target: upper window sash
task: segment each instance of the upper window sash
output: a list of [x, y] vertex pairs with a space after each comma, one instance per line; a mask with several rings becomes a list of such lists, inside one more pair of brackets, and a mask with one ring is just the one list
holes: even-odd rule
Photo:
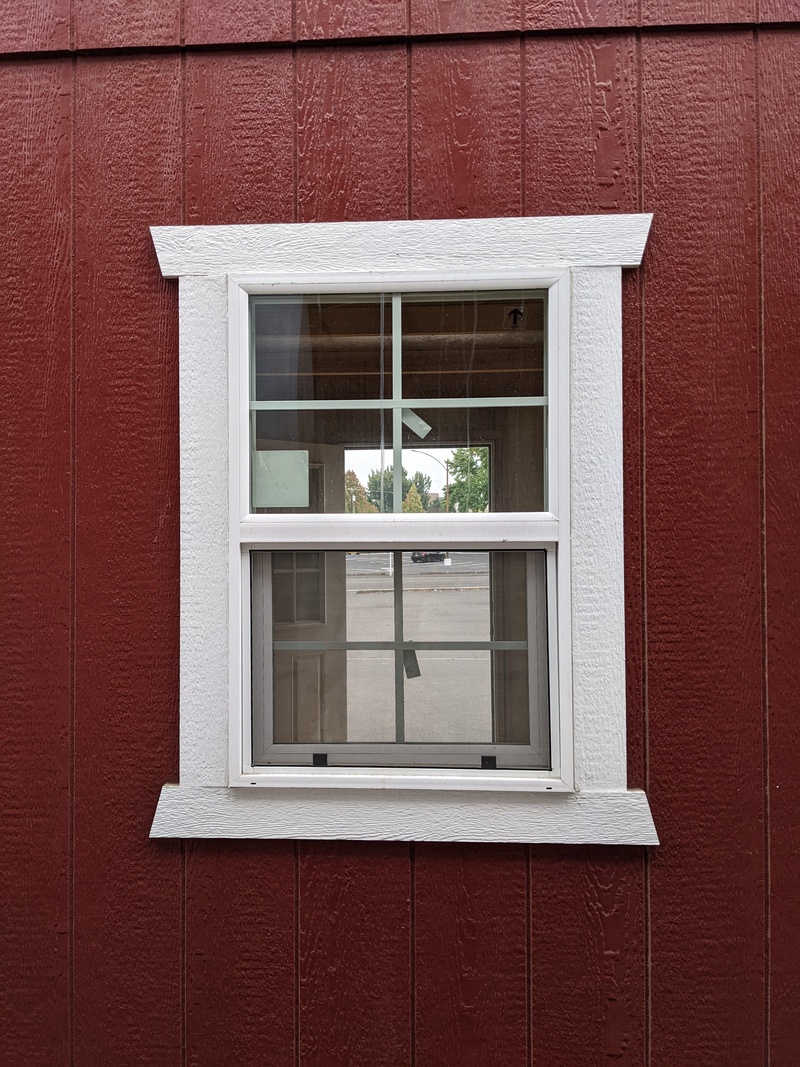
[[[428, 543], [490, 547], [498, 541], [521, 546], [558, 542], [560, 528], [568, 528], [569, 488], [569, 275], [567, 271], [529, 273], [488, 272], [415, 275], [343, 276], [308, 276], [289, 282], [262, 275], [229, 275], [229, 413], [231, 476], [230, 482], [232, 533], [241, 545], [280, 547], [300, 539], [323, 547], [381, 547], [390, 541], [399, 547], [417, 545], [423, 536]], [[512, 289], [547, 290], [547, 306], [545, 347], [548, 415], [545, 454], [548, 510], [536, 512], [502, 512], [411, 515], [400, 513], [354, 516], [333, 513], [255, 514], [250, 511], [250, 360], [251, 356], [250, 295], [365, 294], [398, 294], [462, 292], [466, 290], [483, 293]], [[384, 408], [397, 407], [400, 400], [384, 402]]]

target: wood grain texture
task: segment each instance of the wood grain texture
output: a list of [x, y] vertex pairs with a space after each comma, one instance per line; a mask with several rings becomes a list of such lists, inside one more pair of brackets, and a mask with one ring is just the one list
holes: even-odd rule
[[415, 977], [416, 1065], [423, 1067], [452, 1063], [470, 1067], [513, 1067], [527, 1062], [527, 982], [526, 855], [523, 847], [501, 846], [418, 845], [416, 849], [415, 880]]
[[75, 844], [74, 849], [75, 916], [74, 995], [76, 1062], [177, 1064], [180, 1054], [181, 855], [172, 844], [153, 848], [147, 837], [150, 814], [161, 782], [175, 777], [177, 766], [178, 545], [176, 293], [158, 278], [147, 224], [179, 220], [181, 180], [179, 58], [177, 56], [85, 60], [78, 65], [76, 140], [77, 481], [76, 490]]
[[70, 46], [70, 0], [39, 0], [29, 3], [20, 3], [8, 1], [0, 6], [0, 53], [65, 49]]
[[525, 51], [525, 156], [526, 160], [525, 213], [531, 215], [555, 215], [639, 210], [637, 187], [638, 164], [636, 99], [637, 87], [635, 40], [631, 35], [612, 37], [560, 37], [527, 39]]
[[410, 135], [411, 141], [411, 217], [446, 218], [520, 215], [521, 208], [520, 50], [517, 41], [483, 41], [479, 42], [416, 45], [412, 50]]
[[400, 1067], [411, 1062], [411, 991], [410, 882], [409, 848], [405, 843], [300, 843], [298, 847], [299, 1061], [305, 1067], [324, 1067], [339, 1063], [362, 1067]]
[[186, 58], [186, 222], [200, 224], [276, 222], [293, 220], [294, 209], [294, 158], [292, 58], [289, 50], [259, 52], [189, 53]]
[[180, 466], [180, 752], [179, 781], [184, 785], [228, 785], [229, 725], [226, 713], [230, 700], [229, 568], [228, 475], [228, 290], [226, 278], [189, 277], [180, 280], [179, 297], [180, 347], [179, 356]]
[[800, 23], [800, 10], [795, 0], [758, 0], [758, 17], [760, 22], [764, 23], [772, 21], [779, 22]]
[[575, 29], [597, 29], [605, 27], [635, 27], [638, 22], [638, 0], [525, 0], [525, 28], [532, 30]]
[[283, 41], [292, 41], [292, 0], [270, 0], [269, 4], [257, 0], [212, 0], [184, 0], [184, 35], [186, 44], [229, 44]]
[[617, 1063], [632, 1067], [644, 1064], [644, 959], [643, 860], [639, 850], [587, 848], [568, 850], [540, 846], [531, 849], [530, 899], [531, 959], [531, 1042], [533, 1067], [550, 1067], [552, 1063], [577, 1064]]
[[297, 168], [298, 222], [404, 218], [408, 212], [406, 115], [407, 54], [405, 47], [312, 49], [299, 51], [297, 67]]
[[650, 732], [650, 796], [665, 845], [651, 856], [652, 1046], [654, 1064], [764, 1062], [763, 738], [761, 614], [758, 323], [758, 268], [756, 217], [755, 57], [751, 33], [660, 36], [643, 39], [644, 203], [656, 213], [646, 266], [646, 475], [647, 493], [648, 681]]
[[570, 490], [572, 678], [572, 702], [574, 730], [575, 783], [579, 790], [626, 789], [626, 755], [622, 449], [621, 271], [617, 268], [577, 268], [571, 271], [570, 348]]
[[329, 788], [284, 789], [258, 787], [254, 789], [166, 785], [162, 790], [151, 831], [152, 837], [233, 838], [278, 838], [468, 842], [648, 844], [659, 843], [645, 794], [632, 790], [557, 794], [403, 789], [399, 803], [396, 789]]
[[[634, 1065], [643, 1064], [646, 1011], [644, 996], [643, 859], [635, 850], [532, 848], [530, 858], [532, 1063], [540, 1067], [555, 1063], [593, 1064], [612, 1060]], [[637, 183], [639, 174], [636, 51], [632, 36], [528, 38], [525, 43], [525, 212], [532, 215], [639, 210]], [[622, 396], [625, 416], [630, 415], [629, 386], [631, 311], [628, 300], [629, 280], [624, 279]], [[630, 598], [631, 523], [636, 527], [638, 515], [625, 512], [626, 597]], [[624, 425], [624, 504], [630, 508], [630, 425]], [[632, 662], [627, 658], [629, 695]]]
[[[186, 1039], [188, 1063], [208, 1065], [244, 1063], [263, 1052], [275, 1066], [296, 1063], [295, 847], [286, 844], [221, 842], [187, 848], [185, 896], [186, 946]], [[192, 577], [182, 587], [181, 609], [184, 619], [191, 613], [194, 594], [204, 601], [194, 617], [198, 625], [182, 650], [181, 707], [189, 716], [181, 752], [181, 781], [227, 779], [227, 720], [210, 713], [209, 692], [215, 708], [227, 706], [227, 639], [220, 645], [217, 631], [227, 633], [227, 364], [227, 289], [224, 277], [181, 283], [182, 339], [186, 330], [197, 330], [197, 345], [187, 344], [188, 354], [181, 367], [181, 504], [184, 534], [181, 541], [181, 571]], [[290, 51], [191, 53], [186, 60], [186, 218], [197, 223], [286, 221], [294, 216], [293, 64]], [[220, 590], [220, 612], [208, 611], [209, 588]], [[192, 517], [202, 512], [205, 517], [216, 513], [212, 534]], [[186, 417], [194, 410], [203, 412], [195, 421]]]
[[462, 34], [520, 29], [520, 0], [469, 0], [410, 0], [410, 12], [411, 32], [415, 34]]
[[0, 1047], [7, 1062], [21, 1065], [66, 1062], [68, 1055], [69, 847], [69, 786], [71, 557], [70, 322], [70, 137], [71, 73], [69, 63], [8, 63], [0, 67], [0, 156], [18, 165], [0, 168], [0, 197], [3, 215], [0, 243], [5, 295], [0, 308], [2, 391], [0, 398], [0, 462], [3, 474], [0, 580], [3, 713], [0, 717], [3, 804], [0, 819]]
[[642, 357], [641, 322], [643, 279], [641, 272], [624, 272], [622, 280], [623, 326], [623, 483], [624, 507], [626, 692], [627, 728], [627, 780], [629, 788], [646, 789], [646, 710], [645, 631], [644, 451], [643, 447], [644, 427], [644, 370]]
[[296, 0], [296, 29], [298, 40], [404, 35], [408, 30], [407, 19], [407, 0]]
[[685, 24], [715, 24], [755, 22], [757, 18], [757, 0], [641, 0], [641, 25], [646, 26], [665, 26]]
[[797, 621], [800, 614], [800, 563], [797, 550], [797, 532], [800, 527], [800, 490], [797, 477], [798, 431], [800, 424], [800, 343], [796, 326], [800, 313], [800, 239], [797, 204], [800, 199], [800, 181], [796, 164], [800, 141], [800, 117], [795, 103], [800, 95], [800, 43], [797, 32], [762, 32], [759, 54], [763, 213], [764, 406], [766, 473], [766, 604], [769, 713], [768, 728], [769, 749], [770, 989], [771, 1063], [776, 1067], [789, 1067], [800, 1060], [800, 975], [797, 940], [800, 929], [800, 836], [800, 801], [796, 787], [800, 750], [800, 665], [797, 654]]
[[180, 0], [136, 0], [135, 4], [127, 0], [72, 0], [75, 46], [79, 49], [106, 48], [123, 48], [180, 45]]
[[383, 272], [416, 271], [463, 272], [466, 262], [474, 271], [525, 271], [569, 264], [576, 266], [637, 266], [640, 262], [651, 223], [651, 215], [593, 215], [547, 218], [431, 219], [388, 222], [353, 222], [263, 226], [153, 226], [151, 233], [161, 269], [166, 278], [189, 274], [220, 275], [234, 271], [272, 274], [377, 271]]
[[188, 845], [186, 861], [186, 1062], [197, 1067], [218, 1067], [253, 1062], [254, 1058], [273, 1067], [293, 1067], [295, 1060], [295, 870], [294, 847], [289, 843], [247, 842], [207, 842]]

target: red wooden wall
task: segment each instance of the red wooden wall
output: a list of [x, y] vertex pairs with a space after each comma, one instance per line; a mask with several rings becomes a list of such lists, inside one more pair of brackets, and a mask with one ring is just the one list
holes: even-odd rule
[[[2, 664], [0, 886], [0, 1064], [22, 1065], [481, 1065], [669, 1067], [800, 1063], [800, 667], [796, 639], [800, 610], [800, 341], [800, 17], [794, 0], [29, 0], [0, 7], [0, 361]], [[177, 778], [178, 499], [175, 285], [159, 278], [148, 225], [638, 211], [656, 212], [644, 266], [624, 282], [630, 784], [647, 787], [663, 844], [657, 849], [266, 842], [151, 842], [147, 835], [161, 783]]]

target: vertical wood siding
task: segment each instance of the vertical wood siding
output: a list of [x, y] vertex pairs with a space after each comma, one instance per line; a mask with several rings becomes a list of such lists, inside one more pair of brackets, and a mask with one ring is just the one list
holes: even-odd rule
[[[800, 34], [788, 26], [748, 30], [723, 23], [795, 17], [780, 0], [680, 0], [553, 0], [476, 3], [427, 0], [289, 0], [273, 3], [43, 1], [0, 10], [0, 238], [4, 280], [0, 449], [5, 477], [2, 553], [3, 795], [0, 855], [0, 1063], [69, 1064], [443, 1065], [778, 1065], [800, 1063], [798, 767], [800, 743], [796, 641], [800, 600], [798, 479], [800, 260], [798, 253]], [[178, 617], [177, 290], [160, 278], [147, 228], [150, 224], [655, 211], [644, 267], [623, 280], [626, 548], [630, 784], [647, 786], [663, 843], [658, 850], [340, 842], [152, 842], [146, 837], [161, 783], [177, 777]], [[14, 57], [14, 53], [72, 49], [74, 55]]]
[[0, 865], [0, 1045], [11, 1062], [67, 1062], [70, 1011], [69, 964], [71, 857], [70, 837], [71, 579], [71, 316], [70, 115], [72, 92], [72, 64], [64, 60], [29, 64], [11, 62], [0, 68], [0, 143], [3, 160], [16, 160], [15, 167], [0, 166], [0, 260], [5, 281], [2, 305], [2, 388], [0, 392], [0, 461], [3, 473], [0, 585], [2, 592], [2, 711], [0, 721], [2, 756], [2, 861]]
[[797, 162], [800, 151], [800, 73], [794, 52], [797, 43], [789, 33], [766, 32], [761, 36], [758, 72], [760, 88], [761, 231], [763, 235], [763, 395], [765, 435], [762, 443], [764, 470], [762, 489], [765, 509], [766, 689], [769, 712], [766, 738], [767, 773], [765, 785], [770, 892], [768, 897], [770, 1046], [773, 1067], [789, 1067], [800, 1055], [800, 970], [795, 936], [800, 927], [800, 893], [797, 886], [800, 867], [800, 797], [796, 788], [800, 747], [800, 716], [798, 712], [800, 685], [800, 659], [797, 652], [797, 621], [800, 610], [800, 557], [797, 552], [800, 506], [797, 433], [800, 420], [800, 216], [796, 206], [800, 194], [800, 173]]
[[[764, 831], [761, 540], [759, 411], [757, 175], [754, 42], [752, 33], [672, 35], [643, 42], [644, 198], [656, 214], [645, 284], [648, 657], [649, 787], [655, 814], [672, 826], [673, 848], [653, 853], [650, 896], [653, 969], [653, 1064], [757, 1062], [763, 1045], [764, 919]], [[704, 801], [698, 805], [696, 788], [702, 781]], [[683, 899], [679, 923], [672, 909]], [[675, 81], [677, 62], [686, 76]]]
[[182, 166], [180, 59], [172, 56], [85, 60], [77, 68], [74, 117], [75, 333], [75, 532], [73, 823], [74, 1042], [76, 1059], [88, 1063], [123, 1063], [133, 1042], [142, 1060], [176, 1063], [175, 1035], [180, 1023], [181, 857], [178, 849], [152, 846], [147, 839], [153, 770], [173, 778], [177, 769], [178, 453], [173, 427], [177, 418], [176, 290], [158, 279], [146, 227], [153, 217], [164, 223], [179, 222]]

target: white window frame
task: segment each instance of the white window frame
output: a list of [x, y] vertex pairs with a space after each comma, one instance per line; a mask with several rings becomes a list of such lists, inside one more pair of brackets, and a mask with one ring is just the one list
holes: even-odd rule
[[[150, 836], [404, 839], [655, 844], [657, 839], [646, 795], [627, 788], [622, 524], [621, 268], [639, 265], [650, 225], [649, 214], [544, 219], [496, 219], [204, 227], [153, 227], [152, 234], [164, 277], [180, 277], [181, 605], [180, 784], [163, 788]], [[248, 656], [243, 654], [249, 623], [249, 549], [383, 549], [388, 541], [397, 549], [442, 544], [454, 549], [547, 548], [551, 576], [556, 552], [557, 650], [551, 663], [551, 687], [558, 692], [551, 715], [552, 771], [415, 768], [297, 767], [251, 768], [247, 762], [249, 701]], [[249, 294], [475, 290], [548, 289], [549, 424], [548, 513], [512, 515], [249, 515], [249, 446], [241, 422], [249, 416]]]
[[[229, 328], [230, 526], [231, 570], [229, 616], [240, 621], [239, 628], [231, 624], [230, 663], [242, 658], [242, 674], [233, 673], [229, 722], [229, 785], [233, 787], [304, 785], [310, 788], [373, 788], [376, 778], [410, 789], [507, 790], [511, 788], [571, 792], [574, 788], [570, 681], [569, 544], [559, 545], [559, 529], [569, 529], [569, 441], [568, 434], [569, 272], [528, 273], [524, 278], [496, 270], [480, 279], [480, 294], [506, 290], [548, 290], [546, 357], [548, 361], [547, 471], [545, 480], [550, 510], [542, 513], [497, 513], [430, 515], [391, 514], [351, 516], [345, 513], [270, 515], [249, 513], [250, 489], [250, 295], [375, 294], [374, 280], [361, 277], [344, 281], [330, 274], [315, 278], [311, 290], [305, 278], [293, 281], [261, 276], [229, 275]], [[477, 770], [406, 767], [253, 767], [251, 762], [249, 550], [404, 550], [437, 546], [450, 550], [545, 549], [547, 554], [551, 770]], [[475, 289], [474, 275], [446, 275], [423, 281], [408, 273], [383, 278], [386, 294]], [[382, 403], [401, 411], [412, 402], [395, 398]], [[428, 407], [414, 403], [414, 409], [426, 413]], [[441, 401], [430, 400], [430, 409], [441, 405]]]

